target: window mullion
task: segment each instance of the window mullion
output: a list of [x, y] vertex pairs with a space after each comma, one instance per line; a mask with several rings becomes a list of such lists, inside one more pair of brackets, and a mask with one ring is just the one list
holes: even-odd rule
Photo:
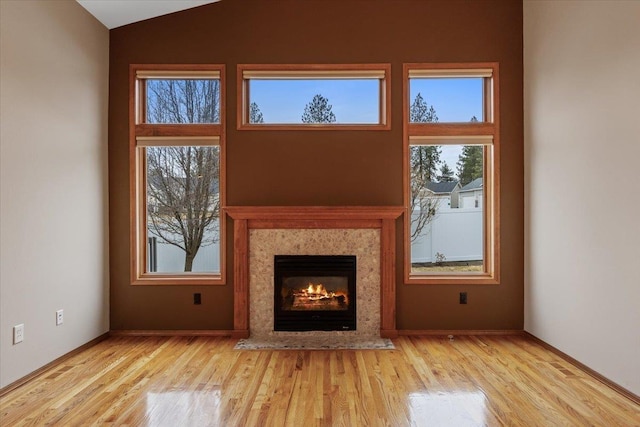
[[486, 135], [491, 135], [495, 134], [495, 125], [492, 123], [482, 123], [480, 122], [476, 123], [408, 123], [408, 136], [472, 136], [477, 135], [481, 136]]
[[165, 136], [170, 137], [174, 136], [195, 137], [220, 136], [222, 135], [222, 126], [217, 124], [150, 124], [144, 123], [135, 125], [135, 136], [147, 136], [149, 137], [156, 136], [160, 137]]

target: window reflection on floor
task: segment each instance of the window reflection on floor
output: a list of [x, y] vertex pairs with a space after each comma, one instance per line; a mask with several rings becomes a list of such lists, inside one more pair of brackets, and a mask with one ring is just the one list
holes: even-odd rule
[[486, 398], [483, 392], [479, 391], [471, 392], [418, 392], [409, 394], [409, 401], [411, 420], [411, 426], [428, 426], [432, 427], [441, 426], [454, 426], [458, 427], [475, 426], [482, 426], [487, 425], [486, 414]]
[[146, 426], [159, 426], [218, 425], [220, 412], [221, 393], [219, 389], [204, 391], [185, 391], [151, 392], [146, 394]]

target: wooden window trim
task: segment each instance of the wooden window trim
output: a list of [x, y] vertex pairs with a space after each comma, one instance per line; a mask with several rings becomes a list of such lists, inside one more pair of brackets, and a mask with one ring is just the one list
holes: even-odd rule
[[[500, 283], [500, 134], [499, 93], [499, 63], [404, 63], [403, 68], [403, 193], [405, 211], [404, 220], [404, 284], [431, 285], [449, 284], [454, 285], [496, 285]], [[409, 197], [409, 156], [411, 138], [433, 138], [433, 144], [442, 145], [463, 143], [469, 146], [468, 137], [492, 136], [492, 144], [481, 143], [491, 148], [484, 151], [484, 165], [483, 204], [485, 211], [483, 222], [484, 251], [484, 272], [480, 274], [475, 273], [439, 274], [411, 274], [410, 214]], [[477, 76], [485, 77], [484, 90], [484, 104], [483, 121], [475, 123], [438, 123], [418, 124], [409, 122], [409, 80], [411, 75], [418, 76], [429, 74], [433, 76], [456, 77], [468, 77], [480, 72]], [[491, 77], [487, 77], [486, 70], [490, 70]]]
[[[391, 130], [391, 64], [237, 64], [237, 130], [273, 130], [277, 131], [294, 130], [316, 131], [321, 130]], [[248, 123], [249, 111], [249, 77], [256, 76], [287, 79], [294, 78], [320, 78], [324, 79], [339, 78], [350, 76], [365, 78], [378, 78], [380, 82], [379, 124], [262, 124]]]
[[[225, 118], [226, 114], [225, 65], [193, 64], [132, 64], [129, 68], [129, 145], [130, 235], [130, 280], [132, 285], [226, 285], [226, 221], [223, 212], [226, 205]], [[220, 273], [145, 273], [145, 265], [147, 254], [146, 235], [144, 226], [146, 215], [146, 196], [142, 189], [145, 178], [144, 157], [141, 153], [141, 149], [146, 146], [165, 144], [169, 141], [177, 141], [181, 139], [185, 140], [190, 144], [219, 146], [220, 163]], [[212, 124], [153, 124], [143, 123], [146, 116], [145, 93], [145, 85], [141, 85], [139, 81], [149, 78], [196, 78], [203, 77], [220, 79], [220, 123]], [[153, 139], [159, 142], [152, 145]]]
[[215, 124], [195, 124], [191, 125], [187, 124], [149, 124], [143, 123], [135, 125], [135, 132], [136, 136], [154, 136], [158, 137], [167, 136], [183, 136], [187, 137], [198, 136], [222, 136], [222, 126]]

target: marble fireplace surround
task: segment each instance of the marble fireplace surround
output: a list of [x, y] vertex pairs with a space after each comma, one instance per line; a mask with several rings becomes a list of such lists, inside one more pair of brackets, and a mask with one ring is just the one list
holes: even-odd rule
[[[267, 206], [263, 207], [226, 207], [225, 212], [233, 219], [234, 231], [234, 322], [233, 336], [237, 338], [247, 338], [251, 335], [268, 333], [269, 323], [255, 313], [255, 299], [252, 314], [250, 291], [272, 307], [272, 293], [263, 294], [258, 288], [252, 289], [252, 281], [256, 281], [255, 272], [271, 274], [266, 280], [272, 280], [272, 270], [268, 270], [265, 260], [271, 263], [274, 249], [269, 243], [279, 238], [289, 250], [297, 251], [301, 254], [316, 254], [312, 247], [304, 247], [317, 241], [321, 252], [326, 252], [326, 248], [339, 237], [358, 246], [349, 252], [366, 251], [366, 244], [356, 244], [363, 239], [379, 240], [379, 256], [379, 260], [371, 262], [365, 261], [362, 266], [359, 256], [358, 275], [379, 286], [379, 318], [372, 323], [358, 315], [358, 331], [362, 322], [365, 329], [372, 325], [379, 326], [379, 337], [384, 338], [397, 338], [395, 302], [396, 219], [403, 213], [403, 208], [395, 206], [369, 207], [287, 207]], [[301, 245], [286, 240], [301, 238], [307, 241]], [[258, 324], [251, 326], [251, 319]], [[361, 253], [363, 261], [367, 253]], [[320, 229], [327, 231], [319, 234]], [[379, 267], [379, 271], [371, 271]], [[338, 247], [336, 251], [343, 251]]]

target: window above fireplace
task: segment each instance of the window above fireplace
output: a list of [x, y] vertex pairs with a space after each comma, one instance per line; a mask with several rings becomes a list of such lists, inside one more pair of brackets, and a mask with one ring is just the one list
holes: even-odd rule
[[238, 68], [238, 109], [237, 113], [238, 129], [243, 130], [390, 130], [390, 64], [240, 64]]

